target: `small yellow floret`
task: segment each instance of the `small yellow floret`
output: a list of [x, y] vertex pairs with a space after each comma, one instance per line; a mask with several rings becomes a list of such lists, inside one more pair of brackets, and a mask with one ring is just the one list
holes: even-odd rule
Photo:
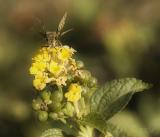
[[49, 65], [48, 69], [52, 74], [56, 76], [60, 74], [63, 70], [63, 66], [58, 64], [57, 62], [51, 61], [51, 63]]
[[63, 61], [65, 61], [71, 58], [75, 51], [73, 51], [75, 50], [67, 46], [62, 46], [64, 47], [61, 47], [58, 54], [58, 58]]
[[42, 74], [40, 75], [36, 75], [34, 80], [33, 81], [33, 86], [38, 90], [43, 90], [46, 86], [46, 82], [47, 84], [48, 77]]
[[51, 57], [50, 54], [49, 54], [45, 52], [46, 53], [39, 54], [32, 59], [39, 62], [46, 62], [50, 61]]
[[46, 65], [46, 63], [42, 62], [35, 62], [35, 64], [34, 62], [30, 68], [30, 74], [37, 74], [42, 72], [45, 71]]
[[81, 86], [75, 83], [76, 84], [71, 84], [69, 88], [69, 91], [65, 94], [65, 98], [66, 97], [68, 101], [74, 102], [78, 101], [81, 97], [81, 94], [82, 90]]
[[40, 49], [38, 53], [33, 59], [33, 60], [37, 62], [37, 61], [40, 62], [45, 62], [49, 61], [51, 57], [49, 53], [49, 49], [46, 47], [44, 47]]

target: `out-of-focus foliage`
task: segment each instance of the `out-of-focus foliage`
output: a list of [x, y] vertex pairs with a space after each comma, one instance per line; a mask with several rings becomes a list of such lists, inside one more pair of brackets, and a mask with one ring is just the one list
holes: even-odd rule
[[[118, 23], [117, 23], [113, 26], [112, 27], [114, 28], [108, 28], [110, 29], [105, 31], [107, 32], [106, 35], [104, 37], [104, 42], [108, 51], [109, 56], [110, 60], [109, 62], [111, 65], [116, 74], [120, 76], [126, 76], [131, 74], [135, 74], [137, 73], [138, 65], [141, 64], [141, 60], [145, 53], [149, 50], [150, 46], [150, 44], [152, 44], [154, 37], [154, 35], [151, 28], [147, 26], [143, 26], [139, 24], [133, 22], [128, 19], [121, 19], [123, 20]], [[122, 64], [123, 62], [123, 66]]]
[[[159, 38], [160, 30], [160, 8], [159, 10], [160, 0], [139, 0], [135, 1], [117, 0], [63, 0], [47, 0], [43, 1], [35, 0], [23, 0], [19, 1], [13, 0], [0, 0], [0, 30], [0, 109], [0, 136], [5, 137], [15, 136], [28, 137], [37, 137], [43, 129], [47, 129], [46, 124], [40, 126], [31, 109], [31, 100], [33, 97], [34, 92], [31, 86], [31, 79], [28, 73], [28, 68], [35, 50], [43, 44], [43, 38], [37, 33], [41, 26], [37, 18], [46, 26], [47, 30], [53, 30], [62, 16], [66, 10], [69, 16], [67, 28], [71, 26], [75, 29], [62, 40], [73, 46], [79, 53], [79, 57], [84, 61], [87, 66], [87, 68], [91, 70], [93, 75], [97, 77], [101, 83], [116, 77], [129, 76], [137, 77], [149, 82], [159, 83], [160, 73], [159, 74], [160, 66], [160, 42]], [[155, 92], [153, 89], [149, 98], [142, 95], [136, 95], [129, 108], [136, 111], [138, 106], [137, 99], [143, 102], [145, 101], [144, 105], [140, 105], [141, 110], [141, 114], [144, 113], [141, 117], [144, 121], [144, 127], [146, 127], [150, 134], [159, 136], [158, 120], [160, 117], [157, 107], [157, 103], [150, 103], [153, 105], [147, 105], [151, 97], [153, 101], [159, 100], [160, 96], [159, 93], [155, 98]], [[157, 87], [157, 92], [159, 92], [160, 86]], [[139, 110], [136, 114], [140, 114]]]
[[123, 111], [116, 115], [111, 119], [110, 119], [109, 123], [110, 122], [115, 125], [117, 125], [117, 127], [129, 134], [135, 137], [149, 137], [149, 135], [147, 131], [147, 129], [144, 125], [143, 123], [137, 115], [131, 112], [127, 111]]
[[159, 108], [160, 104], [160, 99], [156, 97], [154, 97], [150, 95], [146, 95], [140, 100], [139, 107], [139, 111], [144, 122], [146, 126], [150, 133], [156, 136], [156, 135], [159, 136], [160, 136], [160, 106]]

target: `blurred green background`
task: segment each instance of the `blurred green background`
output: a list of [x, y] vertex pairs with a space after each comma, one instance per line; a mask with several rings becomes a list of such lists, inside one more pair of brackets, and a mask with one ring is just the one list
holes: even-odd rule
[[31, 63], [31, 59], [37, 49], [42, 46], [44, 42], [38, 31], [41, 30], [42, 24], [45, 24], [47, 30], [51, 31], [55, 30], [59, 21], [65, 12], [68, 11], [68, 17], [65, 29], [72, 28], [75, 29], [62, 39], [63, 43], [70, 45], [77, 50], [77, 57], [85, 62], [86, 66], [99, 81], [100, 85], [115, 78], [130, 77], [135, 77], [154, 84], [154, 88], [146, 92], [134, 96], [132, 100], [125, 111], [120, 113], [113, 118], [111, 122], [115, 123], [121, 128], [125, 130], [135, 137], [160, 137], [160, 88], [159, 84], [160, 70], [160, 0], [47, 0], [43, 1], [37, 0], [0, 0], [0, 85], [0, 137], [36, 137], [44, 130], [53, 125], [46, 123], [40, 123], [35, 117], [31, 107], [31, 102], [35, 92], [32, 86], [32, 79], [28, 71], [29, 67]]

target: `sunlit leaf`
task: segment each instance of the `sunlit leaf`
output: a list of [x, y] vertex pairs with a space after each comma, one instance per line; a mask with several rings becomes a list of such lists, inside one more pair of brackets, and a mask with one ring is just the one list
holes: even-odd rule
[[139, 92], [149, 88], [150, 86], [150, 85], [146, 83], [141, 81], [134, 78], [126, 78], [122, 79], [114, 80], [105, 84], [106, 85], [96, 91], [93, 95], [91, 99], [91, 111], [92, 113], [96, 113], [100, 115], [106, 120], [107, 120], [115, 114], [121, 110], [127, 105], [130, 100], [132, 96], [135, 92]]

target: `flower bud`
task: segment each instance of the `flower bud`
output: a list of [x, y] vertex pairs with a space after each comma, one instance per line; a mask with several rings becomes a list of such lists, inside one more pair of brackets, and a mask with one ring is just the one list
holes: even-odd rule
[[57, 120], [58, 118], [58, 114], [53, 112], [51, 112], [50, 114], [49, 112], [49, 117], [54, 120]]
[[51, 95], [51, 99], [53, 103], [57, 102], [61, 102], [63, 99], [63, 92], [58, 90], [54, 91]]
[[41, 108], [41, 106], [42, 100], [39, 98], [35, 99], [32, 101], [32, 106], [34, 110], [40, 110]]
[[51, 96], [51, 92], [50, 91], [46, 91], [46, 90], [42, 92], [41, 95], [42, 98], [46, 104], [51, 104], [52, 102], [50, 98]]
[[58, 112], [58, 116], [61, 117], [65, 116], [64, 115], [64, 113], [62, 112]]
[[84, 67], [84, 63], [81, 61], [77, 61], [76, 64], [77, 64], [77, 68], [80, 69]]
[[51, 92], [49, 91], [44, 90], [41, 94], [41, 97], [45, 100], [49, 100], [51, 95]]
[[71, 104], [73, 103], [67, 102], [64, 109], [61, 111], [63, 111], [65, 115], [72, 117], [74, 113], [74, 106]]
[[49, 105], [50, 109], [55, 112], [56, 112], [60, 111], [62, 106], [61, 103], [57, 102], [53, 102], [53, 103]]
[[48, 113], [45, 111], [39, 111], [38, 115], [38, 119], [43, 122], [47, 120], [48, 118]]

